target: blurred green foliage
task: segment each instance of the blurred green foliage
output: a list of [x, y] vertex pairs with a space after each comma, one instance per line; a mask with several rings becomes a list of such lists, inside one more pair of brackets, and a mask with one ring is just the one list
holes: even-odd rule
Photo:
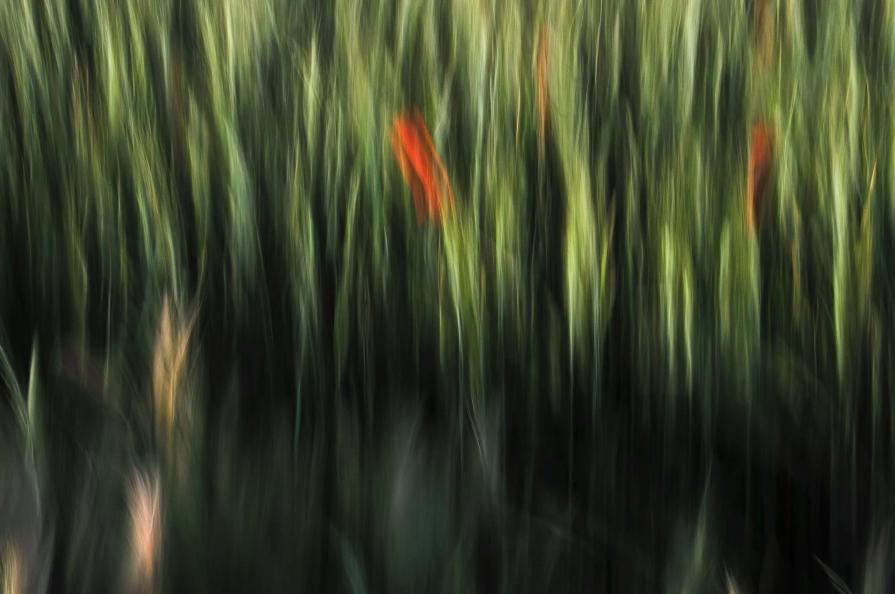
[[[0, 489], [36, 503], [0, 527], [5, 591], [328, 591], [739, 591], [817, 591], [814, 584], [847, 584], [866, 593], [887, 591], [895, 411], [895, 276], [887, 261], [895, 252], [895, 0], [747, 0], [443, 1], [169, 0], [3, 0], [0, 4], [0, 298], [6, 438]], [[457, 204], [443, 223], [419, 223], [389, 140], [395, 115], [417, 107], [423, 115], [451, 181]], [[747, 224], [751, 130], [761, 122], [773, 131], [771, 177], [758, 225]], [[148, 577], [127, 569], [136, 505], [161, 510], [160, 560]]]

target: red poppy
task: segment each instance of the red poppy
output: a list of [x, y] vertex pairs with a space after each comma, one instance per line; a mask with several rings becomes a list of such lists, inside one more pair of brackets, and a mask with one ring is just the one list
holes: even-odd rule
[[752, 128], [752, 137], [749, 170], [747, 188], [747, 220], [750, 231], [755, 232], [760, 224], [764, 203], [765, 195], [768, 189], [771, 174], [773, 151], [773, 136], [769, 127], [764, 122], [760, 122]]
[[426, 125], [418, 110], [414, 110], [396, 116], [391, 137], [392, 146], [405, 180], [409, 186], [414, 200], [418, 223], [428, 219], [440, 221], [445, 212], [453, 206], [453, 193], [445, 167], [437, 153]]

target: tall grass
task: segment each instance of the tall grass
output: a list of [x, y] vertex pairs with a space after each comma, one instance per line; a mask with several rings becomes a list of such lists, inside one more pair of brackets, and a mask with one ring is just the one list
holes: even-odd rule
[[[34, 500], [0, 509], [4, 591], [116, 591], [133, 588], [155, 591], [403, 590], [792, 591], [828, 587], [831, 574], [854, 591], [887, 591], [891, 535], [881, 528], [891, 517], [895, 366], [895, 278], [887, 260], [895, 251], [895, 122], [891, 97], [895, 64], [895, 2], [888, 0], [474, 1], [6, 0], [0, 4], [0, 351], [6, 398], [3, 485], [9, 501]], [[457, 200], [443, 221], [419, 221], [390, 140], [396, 115], [419, 109]], [[771, 175], [756, 225], [748, 224], [752, 130], [759, 124], [772, 132]], [[159, 509], [158, 566], [130, 554], [133, 510]], [[13, 522], [15, 508], [34, 512]]]

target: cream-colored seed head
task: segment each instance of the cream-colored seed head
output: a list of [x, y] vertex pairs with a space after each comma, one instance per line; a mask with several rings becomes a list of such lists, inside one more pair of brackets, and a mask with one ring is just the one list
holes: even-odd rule
[[17, 546], [12, 543], [7, 543], [3, 550], [2, 563], [0, 563], [0, 573], [2, 573], [3, 594], [20, 594], [24, 591], [21, 562], [19, 551]]
[[156, 426], [159, 438], [164, 442], [170, 442], [173, 434], [178, 406], [178, 394], [183, 388], [189, 343], [194, 317], [181, 324], [174, 318], [168, 297], [163, 302], [153, 358], [153, 391]]
[[159, 477], [154, 473], [148, 474], [138, 472], [131, 481], [130, 501], [132, 578], [135, 586], [142, 586], [150, 589], [155, 577], [161, 543], [161, 498]]

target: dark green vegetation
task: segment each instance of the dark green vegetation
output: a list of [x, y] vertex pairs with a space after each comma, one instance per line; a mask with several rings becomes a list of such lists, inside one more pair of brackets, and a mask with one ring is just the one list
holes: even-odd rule
[[[742, 592], [892, 592], [895, 419], [895, 273], [887, 260], [895, 254], [895, 0], [302, 1], [285, 0], [0, 0], [0, 370], [0, 563], [4, 592]], [[390, 140], [395, 116], [416, 107], [425, 117], [457, 202], [444, 221], [419, 224]], [[748, 224], [752, 129], [760, 121], [771, 131], [770, 178], [755, 225]]]

